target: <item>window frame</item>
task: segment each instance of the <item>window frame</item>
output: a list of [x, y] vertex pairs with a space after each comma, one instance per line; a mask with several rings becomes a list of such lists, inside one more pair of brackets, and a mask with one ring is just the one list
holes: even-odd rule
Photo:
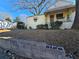
[[38, 18], [36, 17], [34, 17], [33, 21], [34, 19], [34, 22], [37, 22]]
[[[62, 12], [58, 13], [56, 13], [56, 19], [63, 19], [64, 17], [64, 13]], [[62, 13], [62, 17], [57, 17], [57, 15], [61, 15]]]

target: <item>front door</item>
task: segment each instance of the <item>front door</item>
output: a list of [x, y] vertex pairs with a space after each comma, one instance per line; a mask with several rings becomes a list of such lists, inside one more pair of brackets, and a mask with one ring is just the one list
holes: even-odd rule
[[54, 21], [54, 15], [50, 15], [50, 23], [51, 27]]
[[50, 22], [54, 22], [54, 15], [50, 15]]

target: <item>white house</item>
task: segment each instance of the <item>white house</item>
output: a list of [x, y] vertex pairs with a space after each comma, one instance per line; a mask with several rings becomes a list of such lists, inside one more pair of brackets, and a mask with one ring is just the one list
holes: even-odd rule
[[42, 25], [46, 24], [46, 23], [45, 19], [46, 21], [45, 15], [38, 15], [40, 16], [35, 16], [27, 17], [27, 21], [25, 22], [27, 22], [26, 26], [27, 24], [27, 29], [36, 29], [37, 27], [37, 25], [41, 25], [42, 23]]
[[27, 19], [27, 29], [36, 29], [37, 27], [37, 25], [42, 24], [48, 24], [48, 28], [50, 29], [51, 27], [51, 23], [54, 22], [58, 21], [62, 21], [63, 23], [60, 27], [60, 29], [70, 29], [72, 26], [74, 21], [75, 15], [75, 4], [74, 4], [71, 2], [64, 0], [58, 0], [55, 4], [49, 7], [47, 11], [46, 11], [44, 15], [35, 16], [29, 17]]

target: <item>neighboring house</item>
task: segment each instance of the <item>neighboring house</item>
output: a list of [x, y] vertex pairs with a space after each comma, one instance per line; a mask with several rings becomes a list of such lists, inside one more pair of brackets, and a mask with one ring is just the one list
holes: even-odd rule
[[27, 29], [37, 29], [37, 25], [42, 25], [46, 24], [46, 22], [45, 15], [38, 15], [40, 16], [35, 16], [27, 17], [27, 22], [26, 26], [27, 24]]
[[25, 14], [20, 14], [18, 17], [20, 22], [23, 22], [25, 25], [26, 27], [26, 18], [29, 17]]
[[16, 28], [17, 24], [18, 23], [14, 23], [4, 20], [0, 20], [0, 29], [7, 29]]
[[9, 23], [10, 24], [11, 23], [5, 20], [0, 20], [0, 29], [5, 29], [10, 27]]
[[[59, 0], [45, 12], [46, 20], [49, 27], [50, 28], [52, 27], [50, 26], [52, 22], [61, 21], [63, 22], [62, 26], [59, 28], [63, 29], [67, 28], [70, 29], [74, 21], [75, 13], [75, 6], [72, 2], [61, 0]], [[64, 22], [65, 22], [65, 23], [64, 24]]]

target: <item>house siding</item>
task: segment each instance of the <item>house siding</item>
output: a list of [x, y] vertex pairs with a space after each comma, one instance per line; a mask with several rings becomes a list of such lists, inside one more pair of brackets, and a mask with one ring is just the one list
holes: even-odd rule
[[[27, 24], [27, 29], [30, 29], [30, 27], [33, 29], [37, 29], [37, 25], [46, 24], [46, 20], [45, 15], [40, 15], [38, 16], [29, 17], [27, 18], [27, 22], [26, 26]], [[37, 18], [37, 21], [35, 23], [34, 18]]]

